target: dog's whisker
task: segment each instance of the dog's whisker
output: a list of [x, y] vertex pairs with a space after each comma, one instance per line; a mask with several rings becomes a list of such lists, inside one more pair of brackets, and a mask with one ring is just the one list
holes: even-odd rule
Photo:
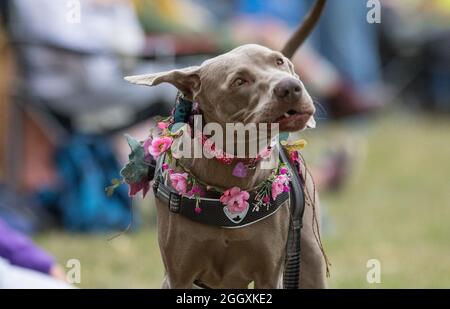
[[[326, 109], [325, 108], [322, 103], [321, 103], [317, 100], [314, 98], [313, 99], [313, 104], [317, 107], [318, 111], [324, 115], [324, 118], [322, 119], [328, 119], [328, 113]], [[321, 119], [318, 117], [316, 117], [316, 119]]]
[[241, 110], [237, 112], [232, 115], [231, 116], [230, 118], [232, 122], [235, 122], [239, 121], [240, 117], [241, 119], [243, 114], [244, 116], [246, 112], [245, 110]]

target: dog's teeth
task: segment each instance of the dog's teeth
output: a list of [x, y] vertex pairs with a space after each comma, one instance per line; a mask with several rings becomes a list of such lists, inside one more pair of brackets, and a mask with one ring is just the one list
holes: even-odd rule
[[286, 112], [284, 115], [285, 118], [289, 118], [290, 117], [289, 113]]

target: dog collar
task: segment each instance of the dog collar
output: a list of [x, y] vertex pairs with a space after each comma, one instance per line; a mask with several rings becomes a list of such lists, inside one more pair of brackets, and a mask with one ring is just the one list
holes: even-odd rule
[[[250, 207], [243, 212], [238, 214], [234, 214], [228, 211], [228, 208], [221, 203], [219, 194], [216, 198], [193, 198], [181, 195], [175, 191], [169, 186], [162, 182], [163, 179], [161, 174], [157, 174], [153, 186], [154, 194], [159, 200], [168, 205], [169, 210], [173, 213], [182, 215], [193, 221], [208, 225], [217, 226], [223, 228], [241, 228], [255, 223], [265, 219], [276, 213], [285, 202], [289, 200], [289, 193], [285, 192], [278, 196], [275, 201], [271, 201], [266, 209], [259, 211], [252, 211]], [[250, 194], [249, 203], [256, 203], [256, 194]], [[199, 207], [203, 210], [200, 213], [196, 211]]]
[[[169, 210], [173, 213], [182, 215], [193, 221], [203, 224], [233, 229], [240, 228], [250, 225], [265, 219], [276, 213], [290, 198], [289, 190], [284, 191], [275, 198], [264, 204], [264, 207], [256, 208], [251, 206], [246, 207], [244, 211], [236, 213], [231, 212], [227, 206], [223, 204], [220, 192], [209, 192], [208, 197], [191, 197], [178, 193], [172, 186], [167, 184], [164, 176], [163, 165], [165, 158], [161, 157], [157, 163], [153, 186], [153, 190], [156, 198], [168, 205]], [[250, 192], [248, 201], [249, 205], [255, 205], [260, 204], [258, 191]]]

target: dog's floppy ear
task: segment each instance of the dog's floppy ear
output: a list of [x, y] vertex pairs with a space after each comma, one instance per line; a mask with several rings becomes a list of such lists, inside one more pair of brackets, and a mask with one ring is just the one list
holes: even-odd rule
[[200, 67], [187, 67], [187, 68], [165, 72], [125, 77], [125, 80], [131, 83], [139, 85], [152, 86], [156, 86], [162, 83], [169, 83], [175, 86], [179, 90], [186, 96], [191, 98], [200, 88], [200, 74], [199, 76]]

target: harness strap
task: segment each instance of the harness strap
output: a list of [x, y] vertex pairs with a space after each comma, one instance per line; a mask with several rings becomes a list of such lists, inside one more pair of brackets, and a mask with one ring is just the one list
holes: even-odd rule
[[[268, 208], [263, 207], [258, 211], [254, 211], [252, 206], [256, 201], [256, 193], [250, 193], [249, 204], [249, 208], [246, 213], [238, 215], [231, 215], [226, 211], [226, 207], [220, 201], [220, 194], [217, 192], [217, 198], [199, 198], [198, 201], [194, 198], [182, 195], [172, 189], [172, 187], [164, 183], [164, 178], [160, 166], [164, 159], [160, 157], [157, 168], [153, 186], [154, 193], [157, 198], [167, 204], [172, 213], [180, 214], [196, 222], [209, 225], [218, 226], [224, 228], [241, 228], [263, 220], [276, 213], [290, 198], [289, 193], [285, 192], [279, 195], [276, 200], [271, 202]], [[201, 213], [196, 212], [197, 207], [201, 207]]]
[[291, 197], [290, 210], [291, 218], [288, 236], [286, 254], [285, 268], [283, 276], [283, 283], [284, 289], [299, 289], [300, 272], [301, 244], [300, 246], [302, 223], [305, 206], [304, 185], [297, 168], [293, 165], [289, 159], [289, 155], [284, 147], [280, 147], [280, 155], [281, 159], [286, 165], [290, 172], [291, 178], [291, 189], [290, 193]]

